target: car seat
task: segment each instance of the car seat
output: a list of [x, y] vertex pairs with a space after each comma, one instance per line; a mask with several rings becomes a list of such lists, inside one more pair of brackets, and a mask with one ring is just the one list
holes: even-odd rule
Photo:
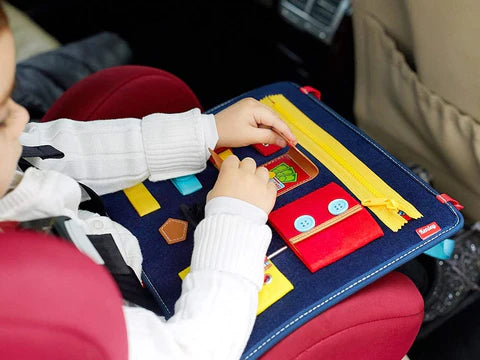
[[[103, 267], [96, 264], [69, 243], [51, 236], [27, 231], [7, 231], [0, 234], [0, 282], [1, 286], [0, 307], [0, 353], [4, 359], [87, 359], [120, 360], [128, 358], [127, 336], [122, 309], [122, 299], [114, 281]], [[394, 271], [316, 317], [286, 337], [261, 357], [262, 360], [303, 359], [400, 359], [407, 353], [420, 327], [423, 315], [423, 301], [415, 286], [406, 276]]]

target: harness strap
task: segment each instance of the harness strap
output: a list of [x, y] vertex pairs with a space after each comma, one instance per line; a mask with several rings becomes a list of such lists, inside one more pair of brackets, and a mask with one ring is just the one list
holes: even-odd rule
[[64, 153], [50, 145], [42, 145], [38, 146], [23, 146], [21, 158], [30, 157], [39, 157], [43, 159], [54, 158], [64, 158]]
[[[89, 242], [89, 245], [93, 247], [101, 258], [103, 266], [109, 271], [113, 279], [117, 285], [123, 298], [127, 301], [143, 307], [154, 312], [158, 315], [163, 316], [162, 306], [147, 288], [143, 287], [132, 268], [126, 264], [111, 234], [102, 234], [100, 235], [86, 235], [85, 241]], [[12, 231], [33, 231], [57, 236], [59, 238], [72, 243], [78, 248], [78, 234], [74, 232], [70, 232], [67, 223], [71, 219], [62, 215], [58, 217], [46, 218], [21, 222], [12, 221], [6, 222], [0, 222], [0, 233]]]
[[159, 306], [156, 302], [153, 296], [140, 282], [132, 268], [126, 264], [111, 234], [103, 234], [99, 235], [86, 235], [103, 259], [106, 267], [109, 271], [117, 284], [124, 299], [137, 305], [141, 306], [158, 314], [163, 315]]
[[[30, 167], [36, 167], [24, 158], [28, 157], [39, 157], [42, 159], [59, 159], [64, 157], [64, 153], [49, 145], [42, 145], [33, 147], [23, 146], [22, 155], [17, 165], [25, 172]], [[103, 201], [98, 194], [95, 193], [93, 189], [82, 183], [78, 182], [78, 183], [88, 195], [90, 199], [82, 202], [79, 207], [81, 209], [96, 213], [103, 216], [108, 216]]]
[[[161, 308], [152, 295], [147, 289], [143, 287], [132, 268], [126, 264], [111, 234], [104, 234], [100, 235], [86, 235], [102, 258], [105, 266], [109, 271], [117, 284], [122, 295], [125, 300], [145, 308], [154, 312], [159, 315], [163, 315]], [[58, 159], [64, 157], [64, 153], [49, 145], [43, 145], [34, 147], [23, 146], [22, 156], [18, 163], [19, 167], [25, 172], [29, 167], [35, 167], [25, 157], [39, 157], [43, 159]], [[94, 212], [103, 216], [108, 216], [105, 209], [102, 199], [89, 187], [79, 182], [78, 183], [89, 196], [91, 200], [83, 201], [80, 205], [80, 209]], [[72, 241], [69, 233], [61, 226], [54, 226], [59, 222], [53, 221], [48, 221], [49, 227], [47, 232], [51, 232], [67, 240]], [[27, 227], [37, 231], [41, 222], [36, 221], [24, 223], [24, 228]], [[40, 229], [45, 232], [45, 223], [41, 224]]]

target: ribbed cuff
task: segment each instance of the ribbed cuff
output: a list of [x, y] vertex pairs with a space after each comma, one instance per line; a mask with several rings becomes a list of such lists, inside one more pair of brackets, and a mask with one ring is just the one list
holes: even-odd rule
[[204, 129], [204, 135], [205, 133], [207, 152], [208, 148], [215, 149], [217, 143], [219, 138], [214, 115], [212, 114], [206, 115], [208, 114], [204, 114], [203, 117], [202, 122]]
[[205, 168], [209, 154], [207, 150], [206, 139], [202, 122], [207, 120], [203, 118], [211, 115], [202, 115], [199, 109], [194, 109], [183, 113], [175, 114], [152, 114], [143, 118], [142, 123], [142, 133], [147, 164], [150, 172], [150, 181], [157, 181], [200, 172]]
[[205, 207], [205, 217], [207, 217], [222, 214], [238, 215], [258, 225], [263, 225], [267, 222], [268, 216], [263, 210], [256, 206], [245, 201], [238, 199], [225, 196], [219, 196], [221, 197], [216, 197], [208, 201]]
[[198, 225], [195, 231], [195, 242], [191, 265], [191, 271], [210, 270], [223, 271], [237, 274], [249, 280], [256, 285], [259, 291], [263, 283], [264, 267], [264, 260], [268, 246], [270, 242], [272, 234], [271, 229], [266, 225], [259, 225], [247, 220], [240, 216], [223, 214], [207, 217]]

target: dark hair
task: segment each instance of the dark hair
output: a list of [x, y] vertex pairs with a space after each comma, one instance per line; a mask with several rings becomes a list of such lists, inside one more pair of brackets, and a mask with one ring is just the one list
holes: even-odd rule
[[8, 20], [5, 12], [3, 6], [3, 2], [4, 1], [0, 0], [0, 30], [7, 26], [8, 26]]

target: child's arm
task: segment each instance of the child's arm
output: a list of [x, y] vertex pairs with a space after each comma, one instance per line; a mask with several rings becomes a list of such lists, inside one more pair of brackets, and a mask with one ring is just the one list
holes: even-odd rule
[[247, 158], [240, 162], [235, 156], [230, 156], [222, 164], [217, 182], [207, 198], [206, 217], [198, 226], [195, 232], [194, 245], [190, 270], [182, 285], [182, 294], [175, 306], [175, 315], [167, 321], [148, 311], [138, 308], [124, 308], [129, 342], [129, 359], [199, 359], [220, 360], [239, 359], [246, 345], [254, 323], [258, 302], [258, 293], [263, 283], [263, 262], [271, 237], [271, 230], [265, 223], [275, 201], [276, 193], [274, 185], [269, 182], [268, 171], [262, 167], [257, 169], [254, 160]]
[[[41, 168], [59, 171], [91, 187], [100, 194], [116, 191], [131, 186], [148, 178], [152, 181], [157, 181], [200, 172], [206, 167], [206, 161], [210, 155], [207, 149], [219, 146], [240, 146], [256, 143], [275, 143], [285, 146], [285, 142], [276, 132], [281, 133], [289, 139], [294, 139], [289, 129], [271, 109], [253, 99], [244, 99], [224, 110], [215, 116], [203, 114], [197, 109], [178, 114], [153, 114], [140, 119], [135, 118], [81, 122], [65, 119], [44, 123], [29, 123], [21, 139], [22, 144], [32, 146], [49, 144], [64, 152], [66, 156], [62, 159], [32, 160], [33, 164]], [[268, 128], [263, 126], [273, 127], [274, 131]]]
[[153, 114], [140, 119], [132, 118], [81, 122], [67, 119], [61, 119], [45, 123], [29, 123], [21, 137], [22, 145], [37, 145], [50, 144], [65, 153], [65, 157], [61, 159], [33, 160], [32, 163], [39, 168], [55, 170], [70, 176], [92, 188], [99, 194], [103, 194], [120, 190], [148, 179], [156, 181], [199, 172], [203, 170], [209, 155], [207, 147], [215, 146], [217, 138], [214, 115], [202, 115], [197, 108], [188, 112], [177, 114]]

